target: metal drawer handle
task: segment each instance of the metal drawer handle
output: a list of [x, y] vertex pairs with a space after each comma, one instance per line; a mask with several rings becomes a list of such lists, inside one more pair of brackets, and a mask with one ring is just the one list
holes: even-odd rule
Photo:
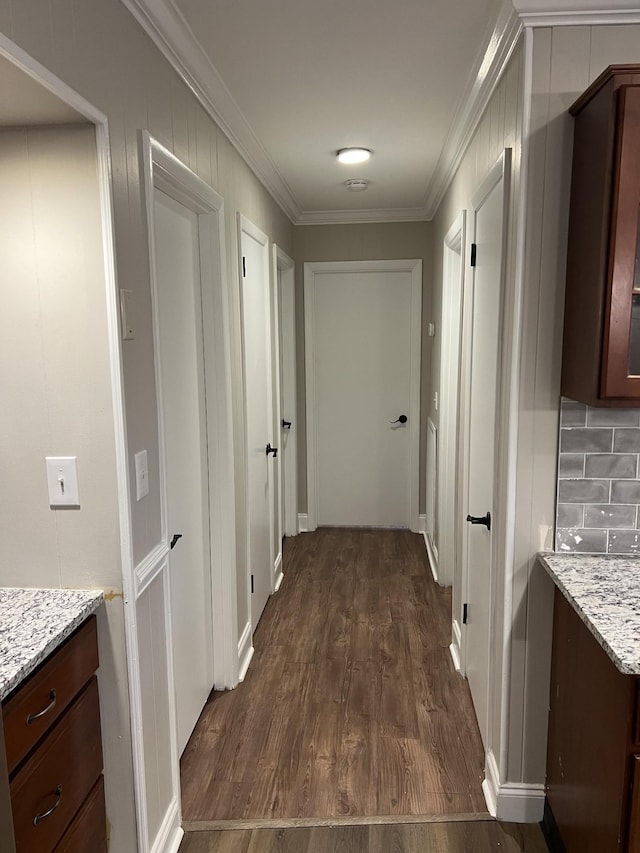
[[29, 714], [26, 719], [26, 725], [29, 726], [36, 720], [42, 717], [55, 707], [56, 703], [57, 694], [55, 689], [52, 689], [49, 694], [50, 702], [44, 709], [37, 713], [33, 714]]
[[41, 822], [47, 818], [54, 813], [59, 806], [61, 801], [62, 795], [62, 787], [59, 783], [55, 790], [56, 798], [57, 798], [55, 803], [50, 809], [43, 813], [36, 815], [33, 820], [33, 825], [36, 826]]

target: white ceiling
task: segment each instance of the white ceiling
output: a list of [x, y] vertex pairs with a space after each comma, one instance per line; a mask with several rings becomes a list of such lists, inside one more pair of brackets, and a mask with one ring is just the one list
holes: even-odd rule
[[[425, 197], [456, 109], [470, 77], [474, 76], [495, 23], [500, 0], [251, 0], [174, 0], [267, 153], [302, 212], [370, 208], [424, 208]], [[356, 145], [372, 148], [374, 155], [367, 165], [345, 167], [335, 161], [335, 149]], [[345, 179], [366, 177], [372, 183], [365, 193], [352, 193], [344, 187]]]
[[[640, 22], [639, 0], [267, 0], [122, 0], [171, 62], [294, 223], [431, 219], [523, 26]], [[335, 162], [336, 149], [348, 146], [368, 146], [375, 153], [367, 164], [348, 168]], [[347, 192], [343, 181], [353, 177], [370, 179], [370, 188], [362, 193]]]

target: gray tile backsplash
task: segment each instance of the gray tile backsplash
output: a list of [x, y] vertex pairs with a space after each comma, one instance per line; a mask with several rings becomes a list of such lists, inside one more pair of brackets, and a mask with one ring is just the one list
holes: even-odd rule
[[640, 409], [596, 409], [564, 398], [561, 403], [556, 530], [556, 551], [591, 553], [640, 554]]

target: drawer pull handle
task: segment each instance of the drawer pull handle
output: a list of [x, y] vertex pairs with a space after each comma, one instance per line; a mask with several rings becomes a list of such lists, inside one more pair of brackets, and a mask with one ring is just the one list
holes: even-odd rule
[[33, 714], [29, 714], [26, 719], [26, 725], [30, 726], [33, 722], [42, 717], [55, 707], [57, 697], [56, 690], [52, 689], [49, 694], [50, 702], [44, 709], [37, 713]]
[[53, 814], [59, 806], [61, 801], [62, 795], [62, 787], [59, 783], [55, 790], [56, 800], [55, 804], [51, 808], [44, 812], [35, 816], [33, 820], [33, 825], [36, 826], [41, 822]]

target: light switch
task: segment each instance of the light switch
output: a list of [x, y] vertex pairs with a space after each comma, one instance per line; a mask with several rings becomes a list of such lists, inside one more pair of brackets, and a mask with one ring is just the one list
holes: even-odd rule
[[77, 467], [77, 457], [46, 457], [46, 467], [50, 506], [55, 507], [80, 507], [79, 497]]
[[149, 490], [148, 481], [148, 466], [147, 451], [143, 450], [135, 454], [134, 458], [136, 479], [136, 500], [139, 501], [148, 494]]

